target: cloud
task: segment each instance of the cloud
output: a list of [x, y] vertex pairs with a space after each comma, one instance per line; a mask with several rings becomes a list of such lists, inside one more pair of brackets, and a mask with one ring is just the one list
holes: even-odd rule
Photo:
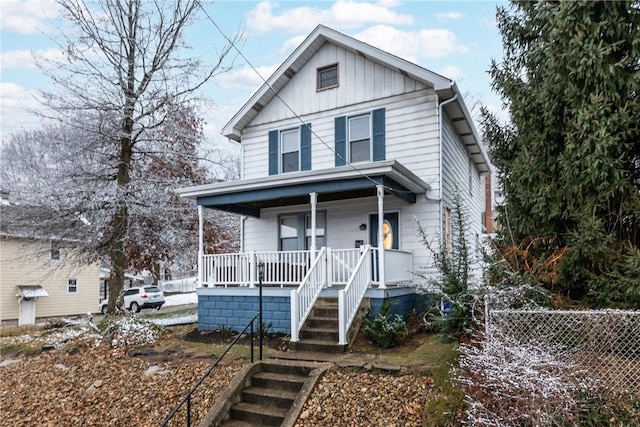
[[460, 82], [463, 78], [463, 74], [459, 67], [449, 65], [444, 67], [437, 71], [437, 73], [441, 75], [457, 82]]
[[463, 18], [464, 16], [462, 13], [458, 12], [445, 12], [443, 13], [438, 13], [437, 12], [436, 17], [439, 22], [444, 22], [452, 20], [457, 20]]
[[40, 119], [28, 110], [41, 108], [41, 104], [37, 99], [37, 92], [28, 90], [18, 84], [6, 82], [0, 82], [0, 135], [3, 140], [7, 138], [13, 133], [20, 131], [22, 129], [32, 129], [40, 126]]
[[41, 61], [43, 65], [50, 61], [56, 61], [63, 60], [65, 56], [62, 51], [55, 49], [48, 49], [35, 51], [27, 50], [14, 50], [0, 53], [0, 69], [21, 69], [36, 68], [36, 57], [44, 59], [46, 61]]
[[467, 53], [469, 50], [466, 46], [459, 44], [454, 33], [445, 29], [424, 29], [416, 31], [403, 31], [389, 26], [381, 25], [377, 25], [369, 28], [355, 35], [355, 38], [398, 56], [409, 61], [418, 63], [418, 58], [440, 58], [455, 53]]
[[53, 0], [2, 0], [0, 19], [0, 24], [3, 32], [14, 32], [24, 34], [37, 33], [44, 30], [50, 26], [50, 20], [54, 19], [58, 16], [60, 9], [59, 5]]
[[242, 90], [248, 90], [253, 91], [260, 87], [264, 82], [261, 78], [268, 79], [273, 74], [280, 64], [271, 65], [256, 67], [261, 76], [259, 76], [254, 69], [248, 66], [244, 66], [222, 74], [216, 78], [216, 83], [221, 87], [225, 89]]
[[277, 13], [278, 4], [267, 0], [259, 3], [247, 16], [247, 29], [258, 33], [277, 32], [288, 32], [301, 31], [308, 32], [319, 23], [327, 26], [339, 28], [358, 28], [368, 24], [410, 25], [414, 23], [413, 16], [405, 14], [400, 14], [392, 10], [401, 3], [391, 0], [383, 0], [375, 3], [352, 0], [337, 0], [327, 9], [305, 6], [285, 10], [281, 14]]

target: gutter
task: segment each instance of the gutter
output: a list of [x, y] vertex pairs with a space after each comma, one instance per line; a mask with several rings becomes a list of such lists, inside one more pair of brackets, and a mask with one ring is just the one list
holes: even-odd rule
[[439, 219], [441, 232], [442, 234], [442, 223], [443, 201], [443, 107], [448, 104], [454, 102], [458, 97], [458, 93], [454, 85], [456, 84], [452, 82], [451, 87], [455, 92], [455, 95], [451, 98], [445, 101], [440, 103], [438, 107], [438, 117], [439, 125], [438, 129], [439, 139], [439, 213]]

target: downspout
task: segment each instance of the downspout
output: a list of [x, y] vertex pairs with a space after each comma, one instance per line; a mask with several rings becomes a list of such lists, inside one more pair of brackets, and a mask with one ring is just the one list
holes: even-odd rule
[[[439, 104], [438, 109], [439, 110], [438, 114], [439, 128], [438, 126], [439, 140], [439, 208], [439, 224], [440, 232], [442, 235], [442, 223], [443, 201], [443, 121], [443, 107], [448, 104], [455, 101], [458, 96], [457, 92], [453, 97]], [[454, 83], [452, 83], [451, 88], [454, 89]]]

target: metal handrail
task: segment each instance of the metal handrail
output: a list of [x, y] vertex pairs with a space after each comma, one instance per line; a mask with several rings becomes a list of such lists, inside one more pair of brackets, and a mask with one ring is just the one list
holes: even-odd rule
[[[253, 322], [259, 317], [260, 313], [259, 311], [249, 322], [244, 328], [229, 345], [222, 354], [185, 396], [181, 400], [167, 417], [161, 422], [161, 427], [165, 427], [168, 423], [186, 402], [187, 406], [187, 427], [191, 427], [191, 396], [210, 374], [213, 370], [230, 350], [249, 327], [250, 329], [251, 355], [251, 364], [254, 360], [253, 341]], [[262, 348], [260, 348], [260, 361], [262, 356]], [[262, 327], [259, 334], [262, 335]]]

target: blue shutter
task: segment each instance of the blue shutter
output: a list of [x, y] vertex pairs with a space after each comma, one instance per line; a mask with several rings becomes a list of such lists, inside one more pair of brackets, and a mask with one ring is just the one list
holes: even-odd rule
[[278, 164], [278, 160], [279, 132], [276, 130], [269, 132], [268, 139], [268, 147], [269, 175], [277, 175], [279, 170]]
[[311, 170], [311, 123], [308, 123], [301, 126], [300, 132], [301, 136], [301, 171]]
[[372, 126], [373, 130], [373, 144], [372, 142], [373, 150], [373, 161], [381, 161], [385, 160], [385, 109], [381, 108], [373, 111], [372, 114], [372, 118], [373, 122]]
[[335, 166], [342, 166], [346, 165], [346, 157], [347, 159], [346, 150], [346, 116], [335, 117]]

